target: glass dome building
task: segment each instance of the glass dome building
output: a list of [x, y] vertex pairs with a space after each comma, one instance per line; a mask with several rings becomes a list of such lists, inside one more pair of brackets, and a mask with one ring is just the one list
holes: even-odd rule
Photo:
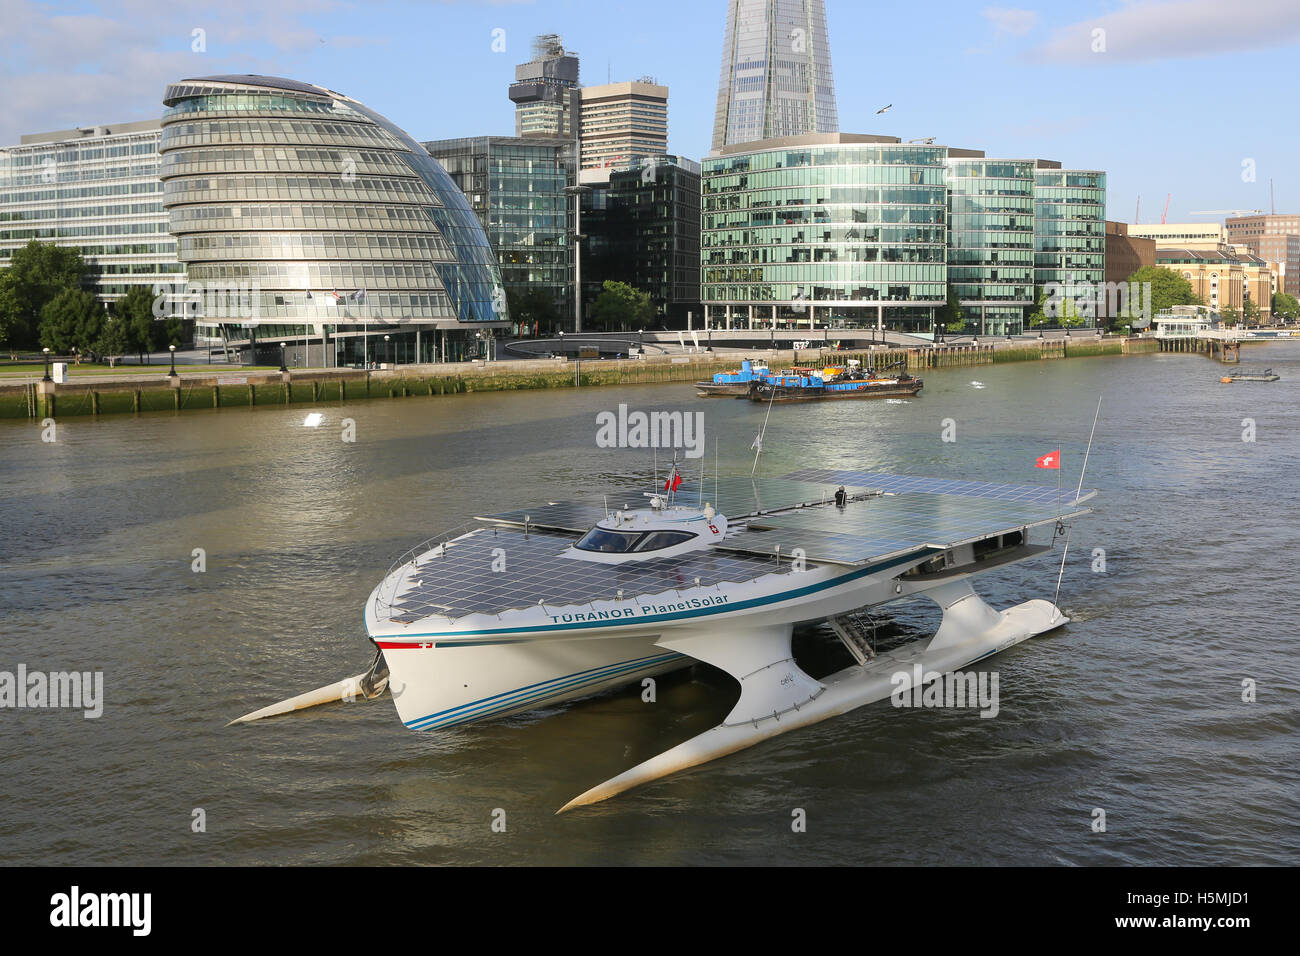
[[359, 364], [369, 361], [429, 361], [462, 359], [493, 329], [509, 324], [497, 262], [480, 223], [448, 173], [409, 135], [356, 100], [320, 87], [283, 78], [226, 75], [186, 80], [167, 86], [160, 149], [164, 204], [181, 261], [187, 265], [189, 300], [202, 295], [205, 309], [196, 318], [198, 339], [252, 347], [258, 342], [293, 340], [306, 364]]

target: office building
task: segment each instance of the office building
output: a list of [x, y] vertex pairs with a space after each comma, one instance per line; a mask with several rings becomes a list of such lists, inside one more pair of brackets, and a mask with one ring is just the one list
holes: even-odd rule
[[[1106, 173], [1094, 170], [1064, 169], [1057, 164], [1039, 160], [1035, 173], [1034, 211], [1035, 221], [1035, 283], [1041, 293], [1051, 284], [1059, 284], [1065, 297], [1093, 302], [1105, 279]], [[1074, 324], [1094, 325], [1095, 317], [1086, 313], [1075, 317]]]
[[177, 257], [177, 243], [169, 233], [159, 176], [161, 125], [156, 119], [26, 135], [18, 145], [0, 149], [0, 267], [6, 267], [13, 252], [33, 239], [78, 249], [90, 267], [97, 296], [105, 302], [119, 298], [133, 286], [153, 287], [157, 283], [185, 282], [185, 271]]
[[533, 56], [530, 61], [516, 66], [516, 79], [509, 89], [509, 96], [516, 106], [516, 135], [520, 137], [536, 137], [570, 139], [578, 135], [581, 106], [579, 84], [579, 61], [576, 53], [564, 49], [561, 36], [550, 34], [536, 37], [533, 43]]
[[[406, 133], [356, 100], [321, 87], [282, 78], [254, 76], [215, 76], [181, 81], [166, 88], [161, 140], [163, 200], [190, 282], [209, 288], [243, 287], [230, 314], [203, 316], [208, 333], [252, 352], [257, 341], [332, 337], [332, 355], [321, 348], [326, 364], [382, 360], [417, 361], [462, 357], [479, 336], [508, 323], [499, 270], [480, 222], [449, 175]], [[382, 334], [392, 339], [377, 353]]]
[[597, 184], [583, 199], [582, 230], [585, 240], [582, 267], [584, 301], [589, 309], [605, 280], [622, 281], [650, 295], [660, 323], [669, 328], [686, 328], [689, 319], [700, 320], [700, 214], [701, 180], [699, 164], [678, 156], [662, 156], [610, 172], [607, 183]]
[[1300, 214], [1258, 214], [1227, 218], [1224, 225], [1227, 242], [1248, 245], [1252, 253], [1263, 259], [1278, 263], [1280, 267], [1281, 280], [1280, 291], [1300, 299]]
[[701, 297], [710, 322], [716, 327], [788, 327], [883, 328], [927, 332], [933, 328], [935, 310], [945, 304], [948, 274], [946, 146], [904, 144], [890, 137], [831, 132], [723, 147], [702, 162]]
[[571, 203], [564, 192], [572, 177], [568, 140], [537, 137], [498, 137], [486, 136], [428, 142], [422, 144], [463, 192], [486, 232], [499, 266], [504, 288], [520, 294], [536, 289], [547, 293], [562, 316], [571, 314], [571, 255], [567, 223]]
[[711, 152], [715, 153], [729, 146], [813, 133], [833, 133], [839, 131], [824, 0], [729, 0]]
[[650, 77], [635, 81], [583, 87], [581, 91], [581, 165], [583, 169], [608, 168], [666, 154], [668, 143], [668, 87], [655, 84]]

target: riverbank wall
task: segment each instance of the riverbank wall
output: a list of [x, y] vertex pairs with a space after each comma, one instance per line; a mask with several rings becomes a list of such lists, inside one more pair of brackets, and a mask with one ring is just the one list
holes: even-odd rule
[[[365, 399], [460, 394], [473, 392], [689, 382], [709, 379], [714, 373], [736, 368], [739, 359], [707, 353], [664, 355], [635, 359], [597, 360], [550, 359], [404, 366], [372, 370], [331, 368], [270, 372], [242, 372], [237, 369], [212, 373], [81, 376], [64, 383], [42, 382], [0, 383], [0, 418], [46, 419], [55, 417], [350, 401]], [[1105, 355], [1137, 354], [1159, 351], [1159, 343], [1151, 339], [1116, 338], [1077, 343], [1054, 340], [1024, 343], [877, 349], [866, 352], [819, 350], [748, 352], [775, 368], [797, 365], [814, 368], [844, 364], [849, 358], [877, 368], [902, 362], [909, 371]]]

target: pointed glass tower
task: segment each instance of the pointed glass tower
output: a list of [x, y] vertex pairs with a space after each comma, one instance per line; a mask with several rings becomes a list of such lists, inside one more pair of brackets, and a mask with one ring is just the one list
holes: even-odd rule
[[827, 32], [824, 0], [730, 0], [728, 12], [712, 147], [714, 151], [728, 145], [806, 133], [839, 131]]

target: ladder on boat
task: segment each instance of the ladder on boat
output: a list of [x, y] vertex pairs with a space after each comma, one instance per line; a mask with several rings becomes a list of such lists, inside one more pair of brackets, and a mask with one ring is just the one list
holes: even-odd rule
[[827, 618], [827, 623], [853, 657], [859, 666], [865, 666], [867, 662], [875, 657], [876, 622], [862, 610]]

